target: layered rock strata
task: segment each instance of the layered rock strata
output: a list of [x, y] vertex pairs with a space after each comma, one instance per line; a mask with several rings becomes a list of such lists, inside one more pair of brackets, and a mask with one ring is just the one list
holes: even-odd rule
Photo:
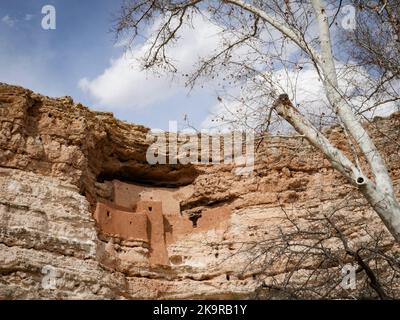
[[[396, 253], [398, 249], [375, 214], [365, 203], [354, 187], [349, 185], [330, 165], [322, 155], [301, 138], [267, 137], [258, 151], [253, 174], [246, 176], [236, 175], [234, 165], [150, 165], [145, 157], [149, 142], [146, 138], [149, 129], [117, 120], [109, 113], [92, 111], [68, 97], [53, 99], [16, 86], [0, 84], [0, 299], [48, 298], [67, 299], [99, 299], [253, 298], [262, 283], [273, 283], [294, 273], [300, 282], [315, 268], [321, 268], [314, 259], [305, 259], [300, 266], [269, 259], [265, 248], [272, 248], [277, 240], [299, 228], [313, 230], [318, 227], [311, 218], [338, 207], [342, 230], [352, 247], [367, 241], [371, 233], [382, 233], [382, 244], [387, 252]], [[385, 158], [399, 194], [400, 146], [397, 142], [400, 131], [400, 114], [393, 114], [390, 118], [376, 119], [367, 126]], [[325, 133], [333, 143], [350, 155], [341, 127], [333, 127]], [[324, 242], [333, 253], [341, 247], [337, 237], [333, 235]], [[324, 266], [340, 279], [339, 265]], [[334, 298], [344, 294], [338, 289], [331, 292]]]

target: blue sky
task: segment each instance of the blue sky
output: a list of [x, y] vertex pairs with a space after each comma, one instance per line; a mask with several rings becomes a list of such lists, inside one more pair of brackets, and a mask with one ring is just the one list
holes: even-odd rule
[[[114, 35], [110, 30], [123, 0], [0, 0], [0, 81], [26, 87], [36, 92], [54, 97], [67, 95], [95, 110], [112, 111], [117, 118], [156, 129], [168, 129], [169, 120], [178, 121], [178, 127], [183, 128], [184, 118], [188, 118], [191, 125], [197, 128], [209, 128], [215, 126], [214, 118], [216, 114], [230, 120], [226, 110], [230, 110], [237, 116], [242, 105], [234, 101], [218, 102], [216, 84], [218, 80], [204, 82], [204, 89], [199, 86], [191, 93], [185, 88], [183, 79], [172, 80], [166, 76], [159, 77], [153, 74], [142, 72], [136, 59], [145, 52], [147, 42], [135, 43], [128, 55], [124, 54], [124, 47], [114, 42]], [[169, 55], [174, 58], [180, 71], [184, 73], [191, 73], [198, 58], [209, 55], [219, 45], [218, 34], [222, 29], [199, 16], [193, 20], [194, 28], [184, 27], [180, 31], [178, 44], [170, 50]], [[324, 104], [324, 91], [315, 70], [304, 68], [298, 76], [298, 71], [281, 69], [274, 72], [275, 81], [291, 98], [296, 104], [300, 104], [310, 111], [326, 108]], [[52, 5], [56, 8], [57, 30], [45, 30], [40, 26], [44, 16], [41, 12], [44, 5]], [[363, 70], [358, 73], [351, 72], [353, 85], [343, 79], [343, 91], [351, 91], [356, 83], [364, 81]], [[298, 57], [299, 49], [291, 43], [286, 49], [287, 57]], [[343, 32], [340, 25], [344, 15], [338, 15], [339, 26], [336, 31]], [[231, 92], [239, 97], [244, 93], [237, 88]], [[337, 61], [337, 67], [344, 68], [343, 62]], [[332, 6], [331, 11], [336, 13], [336, 7]], [[268, 33], [272, 37], [277, 30]], [[149, 35], [154, 26], [149, 26]], [[392, 106], [388, 105], [388, 110], [392, 111]]]
[[[105, 110], [114, 112], [115, 116], [121, 119], [155, 128], [167, 129], [169, 120], [182, 121], [185, 113], [195, 126], [199, 127], [217, 100], [211, 89], [190, 93], [179, 84], [170, 84], [170, 79], [155, 80], [152, 75], [134, 76], [139, 71], [128, 68], [132, 65], [137, 64], [135, 59], [126, 60], [127, 71], [124, 78], [113, 69], [116, 63], [122, 61], [123, 48], [115, 44], [113, 35], [110, 31], [114, 17], [118, 12], [121, 1], [109, 0], [67, 0], [0, 0], [0, 81], [23, 86], [40, 93], [50, 96], [72, 96], [76, 102], [80, 102], [96, 110]], [[43, 16], [41, 12], [43, 5], [52, 5], [56, 8], [57, 30], [45, 30], [40, 26]], [[116, 83], [109, 75], [111, 73], [121, 81]], [[122, 87], [126, 91], [120, 93]], [[121, 99], [118, 95], [125, 97]]]

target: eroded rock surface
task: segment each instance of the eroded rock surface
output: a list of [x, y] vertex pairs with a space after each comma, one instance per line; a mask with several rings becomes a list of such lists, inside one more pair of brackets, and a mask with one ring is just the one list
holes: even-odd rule
[[[248, 176], [237, 176], [233, 165], [149, 165], [144, 157], [149, 143], [146, 139], [147, 128], [118, 121], [109, 113], [94, 112], [68, 98], [52, 99], [19, 87], [0, 84], [0, 298], [72, 298], [85, 299], [108, 298], [118, 299], [221, 298], [253, 298], [262, 282], [269, 283], [295, 272], [300, 282], [318, 262], [310, 258], [299, 266], [281, 263], [279, 259], [271, 263], [264, 249], [274, 247], [274, 243], [293, 230], [293, 218], [301, 228], [314, 231], [316, 227], [310, 219], [336, 207], [340, 208], [341, 229], [352, 246], [369, 238], [369, 232], [382, 233], [382, 240], [387, 252], [399, 252], [374, 212], [366, 206], [356, 189], [348, 184], [317, 151], [301, 138], [268, 137], [263, 143], [257, 155], [254, 172]], [[368, 126], [385, 157], [399, 194], [400, 158], [398, 139], [400, 130], [400, 113], [385, 119], [377, 119]], [[328, 138], [348, 153], [340, 126], [327, 131]], [[336, 251], [340, 247], [334, 235], [324, 242], [329, 250]], [[155, 203], [160, 203], [161, 220], [153, 217], [150, 208]], [[339, 265], [324, 266], [340, 277]], [[339, 288], [331, 294], [340, 295]]]

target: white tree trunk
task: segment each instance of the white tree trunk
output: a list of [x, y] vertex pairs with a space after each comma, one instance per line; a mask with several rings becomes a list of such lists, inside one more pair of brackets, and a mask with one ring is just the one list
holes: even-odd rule
[[335, 66], [332, 52], [329, 28], [328, 18], [326, 14], [326, 10], [322, 7], [320, 0], [312, 0], [312, 2], [319, 25], [321, 54], [321, 66], [324, 77], [324, 84], [328, 100], [350, 134], [356, 141], [367, 160], [374, 176], [377, 187], [383, 192], [395, 198], [392, 182], [387, 170], [385, 164], [376, 147], [366, 131], [356, 117], [351, 108], [343, 96], [339, 88]]
[[300, 133], [304, 135], [311, 143], [325, 154], [332, 164], [332, 166], [338, 170], [354, 184], [358, 186], [363, 195], [378, 214], [396, 240], [400, 243], [400, 206], [396, 198], [392, 182], [384, 161], [369, 135], [353, 112], [351, 107], [339, 88], [335, 64], [332, 52], [328, 18], [325, 9], [322, 5], [320, 0], [311, 0], [319, 28], [320, 52], [308, 45], [298, 30], [292, 27], [284, 21], [279, 20], [254, 5], [243, 0], [227, 0], [223, 2], [241, 7], [257, 16], [289, 38], [305, 52], [314, 63], [324, 85], [326, 95], [333, 109], [350, 135], [354, 139], [368, 163], [374, 178], [374, 183], [362, 174], [361, 169], [354, 164], [339, 150], [333, 146], [318, 130], [293, 107], [286, 95], [281, 96], [277, 101], [274, 106], [278, 113], [290, 123]]
[[354, 185], [356, 185], [372, 207], [378, 214], [385, 225], [396, 240], [400, 243], [400, 207], [396, 199], [387, 194], [380, 191], [370, 179], [362, 174], [362, 173], [341, 151], [331, 144], [329, 140], [318, 130], [314, 127], [312, 123], [299, 113], [294, 107], [286, 94], [282, 94], [278, 99], [273, 106], [277, 113], [287, 121], [301, 134], [305, 136], [312, 145], [324, 153], [331, 163], [333, 167], [339, 171]]

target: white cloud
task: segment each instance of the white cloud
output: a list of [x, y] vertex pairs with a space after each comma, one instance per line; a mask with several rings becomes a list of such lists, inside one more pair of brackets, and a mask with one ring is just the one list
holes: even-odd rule
[[102, 106], [112, 110], [119, 110], [133, 108], [139, 108], [147, 106], [169, 96], [177, 91], [177, 87], [169, 83], [164, 79], [158, 78], [153, 75], [140, 72], [139, 67], [133, 64], [131, 58], [124, 55], [113, 62], [112, 60], [110, 67], [105, 70], [100, 76], [92, 80], [85, 78], [80, 79], [78, 84], [81, 89], [89, 94], [94, 98], [96, 102]]
[[[310, 68], [299, 71], [281, 69], [274, 72], [271, 76], [280, 93], [287, 93], [294, 104], [301, 110], [308, 113], [318, 113], [322, 110], [326, 110], [326, 99], [322, 85], [315, 70]], [[242, 92], [232, 94], [232, 96], [242, 98], [246, 101], [246, 105], [235, 99], [229, 100], [225, 99], [211, 108], [210, 113], [202, 123], [200, 128], [207, 129], [215, 129], [221, 131], [229, 129], [229, 124], [233, 122], [235, 127], [241, 127], [246, 116], [246, 122], [251, 128], [260, 123], [260, 117], [263, 117], [262, 111], [266, 109], [265, 104], [267, 100], [256, 98], [260, 92], [255, 92], [251, 87], [248, 91], [245, 87]], [[285, 129], [280, 124], [279, 130]], [[255, 109], [256, 114], [252, 113]], [[224, 119], [221, 121], [216, 119]]]
[[[140, 46], [135, 47], [128, 53], [111, 62], [109, 67], [104, 70], [102, 74], [93, 79], [83, 78], [79, 80], [78, 87], [93, 97], [96, 103], [105, 108], [112, 110], [122, 110], [134, 108], [142, 108], [167, 99], [179, 93], [184, 93], [183, 81], [176, 78], [174, 82], [170, 77], [164, 76], [159, 76], [149, 72], [145, 72], [140, 69], [140, 65], [137, 59], [143, 56], [150, 43], [148, 42]], [[208, 54], [216, 45], [219, 38], [215, 35], [221, 30], [202, 17], [199, 16], [194, 18], [193, 22], [194, 28], [186, 26], [180, 31], [178, 44], [169, 49], [169, 54], [173, 59], [178, 68], [179, 72], [188, 73], [192, 70], [193, 66], [199, 57]], [[150, 31], [154, 30], [155, 26]]]
[[17, 20], [13, 18], [8, 15], [5, 16], [0, 20], [4, 23], [10, 27], [13, 27], [17, 21]]
[[[273, 81], [279, 89], [279, 93], [287, 93], [290, 99], [303, 114], [317, 126], [322, 125], [329, 125], [334, 119], [328, 116], [334, 116], [326, 96], [324, 86], [317, 73], [312, 67], [299, 71], [280, 69], [272, 74]], [[256, 110], [256, 106], [252, 105], [248, 106], [254, 92], [247, 92], [245, 88], [243, 91], [232, 95], [242, 97], [247, 102], [247, 106], [237, 100], [225, 100], [216, 104], [211, 108], [210, 113], [202, 123], [200, 128], [209, 130], [220, 131], [230, 130], [232, 122], [235, 128], [242, 127], [244, 117], [247, 117], [247, 124], [254, 126], [260, 122], [260, 117], [263, 116], [259, 108], [256, 115], [252, 119], [250, 115], [251, 110]], [[355, 110], [368, 110], [384, 98], [376, 97], [372, 98], [365, 101], [357, 96], [352, 97], [353, 92], [359, 88], [370, 88], [373, 92], [375, 89], [374, 83], [369, 79], [367, 71], [361, 67], [357, 67], [346, 65], [336, 62], [337, 69], [339, 75], [338, 79], [340, 88], [344, 94], [351, 97], [350, 101]], [[398, 103], [391, 101], [378, 106], [371, 111], [365, 112], [364, 115], [368, 117], [379, 116], [387, 116], [399, 109]], [[400, 89], [400, 82], [393, 82], [390, 87], [393, 90], [388, 90], [393, 96], [397, 96]], [[271, 129], [285, 132], [290, 126], [285, 123], [281, 123]], [[264, 105], [265, 100], [255, 102]], [[321, 115], [324, 114], [323, 120], [321, 124]]]
[[[94, 79], [83, 78], [79, 80], [78, 86], [92, 97], [98, 105], [109, 110], [129, 110], [147, 107], [185, 93], [182, 80], [174, 81], [165, 76], [158, 76], [141, 70], [137, 59], [142, 57], [149, 45], [148, 42], [134, 48], [128, 53], [110, 62], [110, 66]], [[330, 113], [322, 82], [313, 68], [305, 68], [301, 70], [276, 70], [272, 76], [276, 84], [280, 87], [281, 91], [289, 94], [290, 98], [302, 112], [309, 115], [313, 121], [319, 117], [310, 114]], [[197, 15], [193, 22], [194, 28], [185, 27], [180, 31], [178, 44], [169, 50], [169, 56], [173, 57], [180, 72], [187, 73], [193, 72], [193, 67], [198, 58], [210, 54], [214, 47], [218, 47], [218, 34], [222, 29]], [[223, 117], [227, 123], [243, 111], [243, 106], [236, 101], [229, 101], [224, 99], [224, 103], [215, 104], [210, 110], [210, 114], [202, 121], [201, 128], [208, 129], [217, 127], [224, 130], [214, 119]], [[349, 93], [365, 81], [362, 69], [354, 73], [351, 72], [340, 78], [340, 83], [344, 93]], [[299, 49], [291, 44], [286, 47], [284, 59], [297, 58]], [[268, 39], [279, 38], [279, 33], [273, 29], [264, 36]], [[240, 92], [237, 88], [228, 93], [237, 96], [247, 98], [246, 92]], [[148, 30], [149, 34], [154, 33], [157, 23]], [[126, 46], [128, 42], [123, 40], [115, 46]], [[337, 62], [338, 69], [346, 67]], [[259, 121], [260, 115], [254, 117], [254, 121]], [[311, 34], [317, 29], [313, 28]], [[353, 76], [351, 80], [348, 75]], [[357, 105], [357, 101], [352, 102]], [[174, 106], [165, 106], [171, 108]]]

